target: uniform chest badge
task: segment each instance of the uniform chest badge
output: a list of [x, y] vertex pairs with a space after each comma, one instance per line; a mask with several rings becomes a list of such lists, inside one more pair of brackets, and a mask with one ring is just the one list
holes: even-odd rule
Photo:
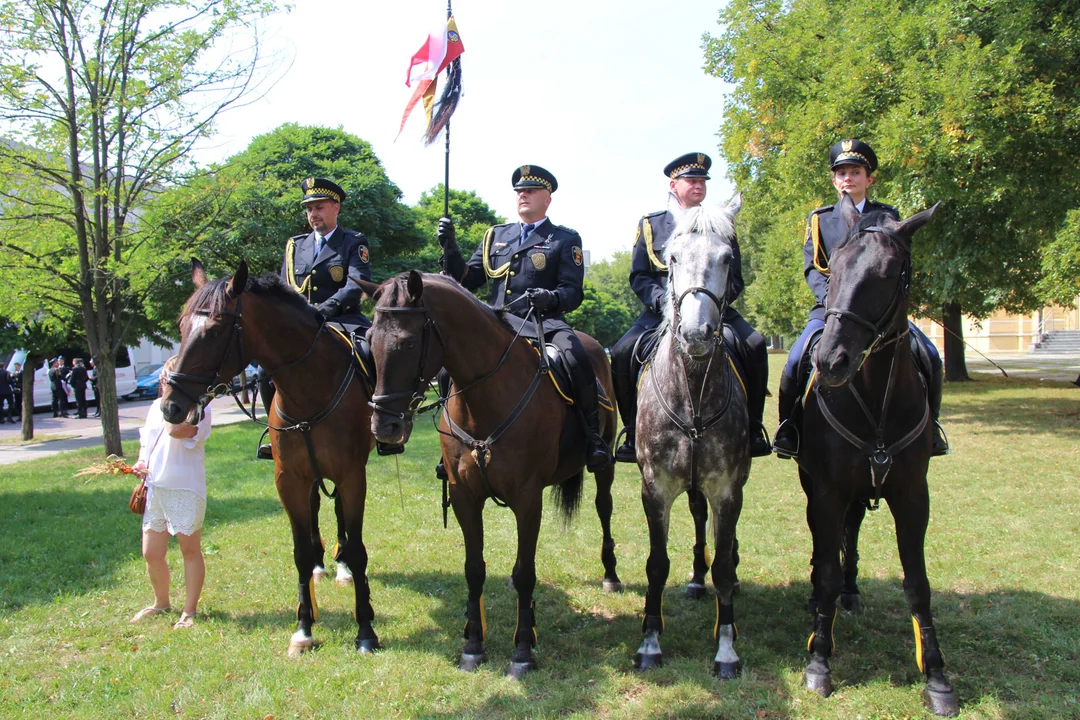
[[542, 252], [536, 252], [529, 256], [535, 269], [538, 270], [544, 270], [547, 265], [547, 256]]
[[583, 261], [583, 255], [581, 247], [574, 246], [572, 249], [573, 258], [576, 266], [581, 266]]
[[362, 263], [368, 264], [370, 261], [369, 250], [367, 246], [361, 245], [358, 250], [359, 258]]
[[344, 268], [339, 265], [334, 265], [329, 268], [330, 274], [334, 282], [341, 282], [344, 277]]

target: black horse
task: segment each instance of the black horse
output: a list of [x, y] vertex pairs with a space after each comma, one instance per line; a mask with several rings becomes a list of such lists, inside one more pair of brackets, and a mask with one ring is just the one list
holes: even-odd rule
[[851, 512], [854, 503], [886, 500], [894, 518], [906, 599], [913, 616], [917, 664], [926, 677], [924, 700], [934, 714], [952, 716], [959, 712], [957, 696], [945, 677], [943, 660], [932, 618], [924, 549], [929, 513], [927, 474], [932, 442], [926, 387], [910, 352], [907, 302], [911, 271], [912, 235], [931, 219], [937, 205], [898, 223], [879, 212], [860, 216], [846, 194], [840, 207], [850, 232], [831, 255], [826, 327], [813, 352], [815, 370], [804, 411], [804, 448], [799, 457], [800, 478], [808, 499], [807, 518], [813, 538], [812, 579], [817, 605], [808, 649], [812, 657], [806, 671], [806, 686], [828, 697], [832, 690], [830, 666], [837, 601], [846, 581], [840, 559], [841, 546], [846, 544], [848, 571], [854, 573], [854, 545], [862, 512]]

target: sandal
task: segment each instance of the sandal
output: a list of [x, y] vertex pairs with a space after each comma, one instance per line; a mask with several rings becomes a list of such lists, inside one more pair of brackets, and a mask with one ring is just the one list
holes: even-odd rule
[[130, 619], [130, 623], [136, 623], [147, 617], [153, 616], [171, 611], [171, 607], [168, 606], [163, 608], [159, 608], [154, 606], [148, 606], [139, 612]]
[[193, 627], [194, 623], [195, 614], [190, 614], [183, 611], [180, 618], [173, 626], [173, 630], [191, 628]]

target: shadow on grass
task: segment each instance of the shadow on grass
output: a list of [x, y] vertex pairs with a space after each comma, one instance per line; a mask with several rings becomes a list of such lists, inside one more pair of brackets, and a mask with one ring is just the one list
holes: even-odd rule
[[[14, 612], [27, 605], [49, 603], [59, 596], [82, 593], [112, 586], [118, 568], [141, 555], [141, 518], [127, 510], [130, 488], [93, 491], [62, 490], [4, 493], [0, 511], [0, 592], [0, 615]], [[281, 513], [281, 504], [274, 498], [225, 497], [214, 499], [206, 517], [206, 527]]]
[[[947, 424], [989, 426], [983, 432], [1012, 436], [1018, 431], [1029, 433], [1056, 433], [1080, 429], [1080, 392], [1061, 391], [1059, 386], [1025, 380], [995, 379], [948, 384]], [[1046, 391], [1042, 393], [1032, 392], [1038, 390]]]

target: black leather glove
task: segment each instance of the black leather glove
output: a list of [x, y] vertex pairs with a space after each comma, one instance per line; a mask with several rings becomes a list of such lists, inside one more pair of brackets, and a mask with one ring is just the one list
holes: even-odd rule
[[532, 288], [527, 291], [527, 295], [530, 303], [537, 311], [542, 312], [555, 309], [558, 304], [558, 297], [556, 293], [550, 290], [539, 288]]
[[437, 239], [440, 246], [444, 251], [452, 250], [457, 247], [456, 242], [456, 231], [452, 220], [447, 217], [443, 217], [438, 221]]
[[657, 314], [662, 315], [663, 313], [663, 304], [664, 294], [658, 294], [653, 301], [651, 309]]
[[316, 306], [316, 310], [326, 319], [331, 319], [341, 314], [340, 304], [337, 300], [329, 299]]

